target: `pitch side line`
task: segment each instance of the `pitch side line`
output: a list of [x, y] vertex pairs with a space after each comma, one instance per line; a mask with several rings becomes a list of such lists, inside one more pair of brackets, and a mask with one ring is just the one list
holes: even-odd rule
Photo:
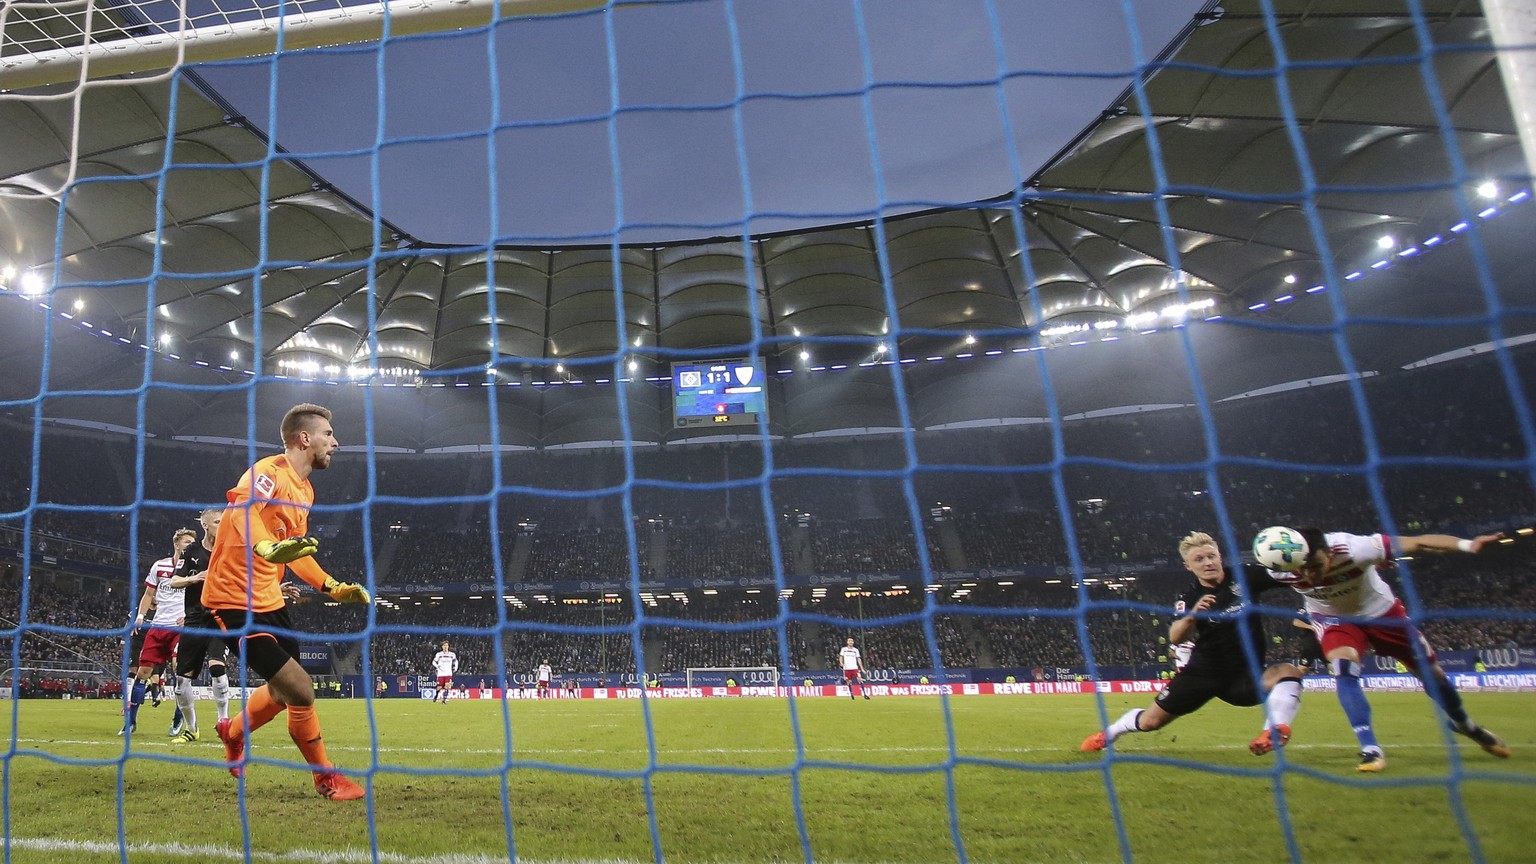
[[[418, 856], [380, 851], [376, 859], [368, 849], [329, 850], [299, 849], [282, 852], [254, 850], [250, 851], [250, 860], [265, 862], [296, 862], [304, 864], [372, 864], [375, 860], [392, 864], [509, 864], [508, 857], [458, 853]], [[225, 861], [246, 861], [246, 853], [240, 848], [207, 844], [176, 843], [129, 843], [124, 847], [130, 855], [154, 855]], [[52, 839], [48, 838], [12, 838], [5, 843], [11, 849], [46, 853], [120, 855], [122, 850], [117, 844], [98, 841]], [[516, 864], [650, 864], [636, 859], [540, 859], [518, 858]]]
[[[160, 843], [131, 842], [125, 845], [130, 855], [150, 855], [236, 861], [247, 860], [244, 849], [208, 844]], [[252, 849], [250, 853], [250, 860], [278, 862], [314, 862], [318, 864], [371, 864], [375, 859], [371, 851], [358, 849], [336, 850], [297, 849], [284, 852], [271, 852]], [[117, 844], [98, 841], [66, 840], [47, 838], [12, 838], [5, 844], [14, 849], [49, 853], [119, 855], [121, 850]], [[508, 864], [508, 857], [457, 853], [423, 856], [416, 856], [380, 851], [376, 860], [396, 864]], [[642, 864], [642, 862], [623, 859], [519, 859], [517, 864]]]
[[[505, 749], [463, 748], [365, 747], [327, 744], [327, 751], [374, 753], [503, 755]], [[949, 753], [948, 746], [937, 745], [928, 747], [807, 748], [807, 754], [846, 753]], [[644, 753], [643, 749], [570, 748], [529, 748], [513, 747], [514, 754], [556, 755], [561, 754], [590, 755], [620, 755]], [[701, 748], [679, 749], [662, 747], [659, 752], [666, 754], [790, 754], [793, 748]], [[961, 747], [961, 757], [979, 753], [1055, 753], [1076, 752], [1076, 746], [1061, 747]], [[90, 740], [17, 738], [17, 744], [120, 747], [121, 743], [114, 740]], [[1358, 750], [1358, 743], [1291, 743], [1286, 745], [1286, 750]], [[175, 752], [186, 753], [189, 759], [206, 758], [212, 748], [189, 749], [187, 745], [176, 745]], [[1445, 749], [1443, 745], [1416, 743], [1393, 744], [1391, 750]], [[1200, 750], [1247, 750], [1247, 744], [1202, 744]], [[165, 741], [135, 741], [134, 746], [173, 749]]]

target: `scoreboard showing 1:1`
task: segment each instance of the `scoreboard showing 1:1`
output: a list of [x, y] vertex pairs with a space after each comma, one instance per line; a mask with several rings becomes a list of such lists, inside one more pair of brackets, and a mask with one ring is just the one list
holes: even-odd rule
[[676, 428], [757, 425], [759, 415], [766, 413], [766, 374], [762, 359], [732, 359], [672, 364], [672, 377], [674, 404], [674, 424]]

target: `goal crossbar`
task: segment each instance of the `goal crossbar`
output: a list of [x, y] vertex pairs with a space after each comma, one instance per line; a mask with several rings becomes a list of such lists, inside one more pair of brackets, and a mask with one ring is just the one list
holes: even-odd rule
[[[121, 30], [110, 30], [116, 38], [49, 50], [0, 56], [0, 93], [77, 81], [171, 69], [181, 64], [263, 56], [277, 52], [280, 38], [285, 51], [377, 41], [385, 37], [386, 21], [390, 37], [415, 35], [484, 26], [506, 18], [567, 14], [605, 7], [603, 0], [387, 0], [318, 10], [295, 9], [280, 17], [202, 26], [142, 35], [123, 35]], [[7, 12], [0, 12], [0, 28], [6, 25]]]

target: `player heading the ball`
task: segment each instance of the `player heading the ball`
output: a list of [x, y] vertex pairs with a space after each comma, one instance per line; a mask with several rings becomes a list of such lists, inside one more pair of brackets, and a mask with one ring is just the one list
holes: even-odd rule
[[271, 631], [292, 631], [280, 585], [286, 567], [316, 589], [341, 602], [371, 602], [363, 586], [335, 581], [312, 557], [320, 544], [307, 534], [307, 518], [315, 497], [309, 476], [328, 467], [339, 445], [332, 427], [330, 410], [307, 402], [290, 408], [279, 427], [285, 452], [256, 462], [227, 493], [228, 504], [221, 520], [202, 593], [202, 601], [232, 651], [243, 652], [245, 665], [268, 682], [251, 693], [238, 717], [219, 721], [216, 728], [225, 748], [231, 774], [239, 778], [244, 772], [244, 753], [248, 736], [286, 710], [290, 735], [313, 770], [315, 789], [325, 798], [351, 801], [364, 796], [363, 788], [337, 772], [327, 756], [315, 710], [313, 682], [298, 661], [299, 645], [293, 637]]
[[1458, 692], [1437, 660], [1436, 651], [1412, 623], [1402, 603], [1377, 571], [1377, 564], [1391, 561], [1398, 554], [1461, 552], [1475, 554], [1502, 538], [1502, 533], [1483, 535], [1469, 540], [1442, 534], [1394, 537], [1381, 534], [1357, 535], [1309, 527], [1293, 528], [1274, 526], [1259, 532], [1254, 542], [1255, 559], [1269, 568], [1274, 580], [1288, 585], [1302, 595], [1316, 635], [1336, 681], [1337, 696], [1361, 746], [1358, 770], [1373, 773], [1385, 770], [1386, 760], [1372, 728], [1371, 710], [1361, 684], [1362, 658], [1370, 650], [1401, 662], [1423, 682], [1427, 693], [1447, 716], [1455, 732], [1466, 737], [1494, 756], [1507, 759], [1512, 752], [1498, 736], [1469, 719]]

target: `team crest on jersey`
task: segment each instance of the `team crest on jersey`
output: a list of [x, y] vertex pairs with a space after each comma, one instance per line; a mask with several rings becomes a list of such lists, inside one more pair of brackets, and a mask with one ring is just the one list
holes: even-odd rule
[[1231, 586], [1231, 593], [1236, 597], [1242, 597], [1244, 592], [1241, 583], [1234, 581]]
[[271, 475], [258, 474], [254, 481], [254, 486], [257, 493], [262, 497], [270, 498], [273, 494], [275, 490], [275, 480]]

